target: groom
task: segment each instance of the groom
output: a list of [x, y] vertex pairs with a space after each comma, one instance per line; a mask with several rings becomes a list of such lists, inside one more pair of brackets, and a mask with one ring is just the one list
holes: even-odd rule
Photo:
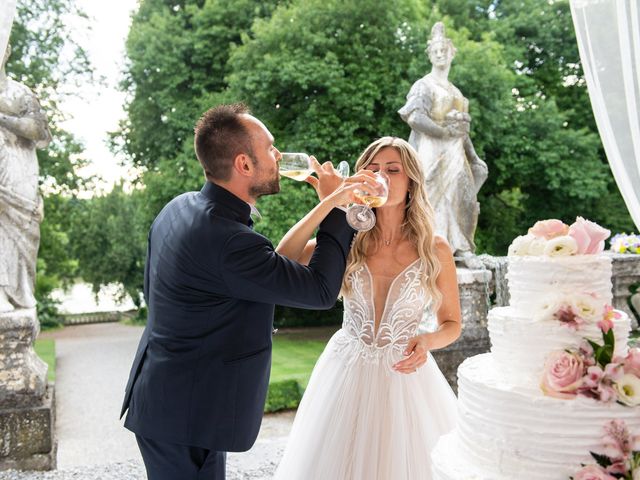
[[[344, 212], [335, 208], [321, 224], [317, 236], [317, 246], [308, 267], [278, 255], [268, 239], [253, 231], [250, 215], [257, 198], [279, 192], [278, 162], [281, 156], [268, 129], [241, 104], [215, 106], [204, 114], [195, 127], [195, 150], [207, 180], [201, 191], [182, 194], [168, 203], [155, 219], [149, 232], [144, 284], [144, 294], [148, 309], [147, 325], [141, 338], [126, 388], [121, 417], [128, 408], [125, 427], [135, 433], [149, 480], [225, 479], [226, 451], [247, 451], [253, 445], [260, 427], [270, 372], [274, 304], [307, 308], [326, 309], [334, 305], [341, 285], [347, 255], [354, 232], [346, 223]], [[331, 192], [339, 183], [335, 175], [317, 168], [320, 190]]]

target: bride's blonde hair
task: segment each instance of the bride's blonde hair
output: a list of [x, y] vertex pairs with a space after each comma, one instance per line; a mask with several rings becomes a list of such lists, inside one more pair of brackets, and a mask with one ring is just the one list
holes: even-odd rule
[[[425, 177], [416, 151], [403, 139], [387, 136], [376, 140], [367, 147], [358, 159], [355, 166], [356, 171], [366, 168], [383, 148], [394, 148], [399, 154], [404, 171], [410, 180], [405, 209], [405, 218], [401, 227], [403, 236], [415, 244], [423, 266], [421, 281], [423, 287], [432, 299], [432, 310], [435, 312], [440, 304], [442, 296], [436, 285], [436, 280], [440, 272], [441, 266], [435, 251], [434, 212], [428, 198], [425, 186]], [[365, 232], [359, 232], [355, 238], [348, 259], [341, 292], [346, 295], [351, 289], [350, 274], [362, 266], [366, 258], [366, 253], [370, 244], [380, 245], [381, 236], [378, 224], [374, 228]]]

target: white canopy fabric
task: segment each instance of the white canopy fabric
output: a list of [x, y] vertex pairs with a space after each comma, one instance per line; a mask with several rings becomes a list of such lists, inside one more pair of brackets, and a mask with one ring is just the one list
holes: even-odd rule
[[16, 8], [16, 0], [0, 0], [0, 56], [4, 55], [9, 38]]
[[640, 230], [640, 2], [636, 0], [571, 0], [570, 4], [582, 65], [595, 118], [612, 172], [636, 227]]

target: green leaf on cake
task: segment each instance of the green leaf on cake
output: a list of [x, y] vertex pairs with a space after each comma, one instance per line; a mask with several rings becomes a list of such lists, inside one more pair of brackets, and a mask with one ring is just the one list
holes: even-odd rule
[[612, 463], [611, 459], [607, 456], [595, 453], [596, 452], [590, 452], [591, 456], [594, 458], [598, 465], [604, 468], [605, 468], [611, 465]]
[[613, 329], [611, 329], [605, 333], [603, 332], [604, 345], [601, 345], [591, 340], [587, 339], [588, 342], [594, 350], [594, 356], [595, 360], [603, 369], [608, 364], [612, 362], [615, 346], [615, 339]]
[[615, 339], [612, 327], [608, 332], [603, 334], [604, 345], [601, 347], [601, 351], [597, 357], [597, 360], [603, 367], [612, 362], [615, 346]]

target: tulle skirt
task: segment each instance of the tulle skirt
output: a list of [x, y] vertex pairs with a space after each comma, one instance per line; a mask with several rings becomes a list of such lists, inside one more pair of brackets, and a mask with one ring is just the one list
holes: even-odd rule
[[274, 480], [431, 480], [431, 466], [430, 453], [440, 436], [455, 428], [456, 397], [430, 354], [425, 365], [412, 374], [399, 374], [389, 367], [402, 358], [403, 345], [370, 346], [340, 330], [332, 338], [317, 362], [298, 410], [283, 458], [275, 474]]

